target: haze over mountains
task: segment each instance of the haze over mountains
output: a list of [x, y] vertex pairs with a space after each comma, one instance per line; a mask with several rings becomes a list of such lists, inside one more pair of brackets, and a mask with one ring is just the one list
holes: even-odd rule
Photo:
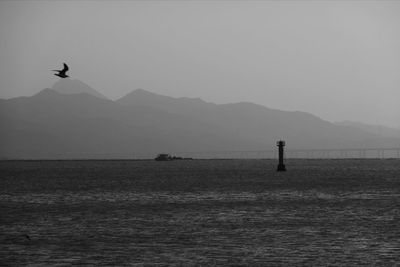
[[345, 126], [350, 126], [355, 127], [364, 131], [376, 134], [380, 136], [391, 138], [400, 138], [400, 129], [398, 129], [381, 125], [372, 125], [359, 122], [349, 121], [343, 121], [341, 122], [335, 122], [335, 124]]
[[286, 139], [288, 149], [357, 148], [392, 146], [398, 145], [400, 139], [395, 136], [385, 136], [351, 125], [334, 124], [307, 113], [276, 110], [252, 103], [216, 104], [206, 102], [200, 99], [184, 98], [173, 98], [152, 93], [142, 89], [138, 89], [115, 101], [110, 100], [79, 80], [63, 79], [56, 82], [52, 89], [45, 89], [32, 97], [19, 97], [0, 101], [0, 158], [126, 158], [136, 157], [144, 153], [148, 154], [201, 151], [269, 150], [275, 149], [276, 140]]
[[97, 91], [81, 81], [76, 79], [72, 79], [68, 78], [69, 79], [61, 79], [56, 82], [52, 87], [51, 89], [52, 89], [62, 94], [74, 94], [85, 93], [104, 99], [109, 99]]

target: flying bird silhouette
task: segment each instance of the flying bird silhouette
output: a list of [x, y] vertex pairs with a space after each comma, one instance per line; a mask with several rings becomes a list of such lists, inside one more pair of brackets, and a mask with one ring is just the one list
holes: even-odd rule
[[64, 67], [62, 70], [52, 70], [57, 72], [59, 72], [53, 75], [58, 76], [61, 78], [66, 78], [70, 76], [66, 75], [66, 73], [69, 69], [69, 66], [68, 68], [67, 64], [63, 63]]

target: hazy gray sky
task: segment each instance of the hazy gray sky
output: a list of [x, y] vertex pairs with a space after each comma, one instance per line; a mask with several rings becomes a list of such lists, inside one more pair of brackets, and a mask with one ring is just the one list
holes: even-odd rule
[[142, 88], [157, 93], [173, 96], [199, 97], [209, 102], [222, 103], [248, 101], [283, 110], [299, 110], [309, 112], [328, 120], [353, 120], [400, 127], [400, 1], [216, 1], [159, 1], [68, 1], [0, 1], [0, 99], [33, 94], [51, 85], [59, 79], [49, 70], [61, 68], [62, 62], [69, 63], [71, 77], [81, 80], [110, 98], [116, 99], [137, 88]]

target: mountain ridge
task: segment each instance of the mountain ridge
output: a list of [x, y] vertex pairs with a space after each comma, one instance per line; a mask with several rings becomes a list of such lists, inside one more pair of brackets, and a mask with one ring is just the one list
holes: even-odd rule
[[393, 138], [393, 137], [398, 138], [400, 138], [400, 129], [381, 125], [369, 124], [361, 122], [353, 121], [341, 121], [339, 122], [335, 122], [336, 125], [349, 126], [364, 130], [365, 131], [376, 134], [386, 137]]
[[13, 158], [89, 158], [99, 154], [103, 158], [130, 157], [134, 154], [145, 153], [149, 154], [197, 151], [273, 150], [277, 140], [284, 139], [290, 149], [353, 148], [364, 148], [369, 145], [374, 146], [391, 145], [400, 139], [386, 139], [351, 126], [336, 125], [309, 113], [298, 111], [282, 111], [265, 107], [261, 105], [246, 102], [223, 104], [213, 104], [198, 99], [169, 97], [155, 94], [142, 89], [133, 91], [134, 93], [114, 101], [101, 98], [85, 93], [63, 94], [51, 89], [45, 89], [33, 96], [9, 99], [0, 101], [0, 123], [3, 130], [0, 134], [0, 157]]

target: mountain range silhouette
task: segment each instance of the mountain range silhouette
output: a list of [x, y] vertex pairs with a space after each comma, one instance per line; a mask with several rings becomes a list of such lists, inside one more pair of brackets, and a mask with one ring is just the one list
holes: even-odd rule
[[257, 150], [268, 150], [275, 149], [277, 140], [284, 139], [289, 149], [356, 148], [392, 146], [397, 145], [400, 139], [385, 137], [358, 128], [351, 125], [336, 125], [308, 113], [276, 110], [252, 103], [215, 104], [206, 102], [197, 98], [176, 98], [155, 94], [142, 89], [138, 89], [115, 101], [110, 100], [80, 80], [62, 79], [50, 89], [45, 89], [33, 96], [8, 99], [0, 99], [0, 158], [89, 158], [93, 157], [112, 158], [133, 157], [142, 153], [155, 154], [166, 152]]

